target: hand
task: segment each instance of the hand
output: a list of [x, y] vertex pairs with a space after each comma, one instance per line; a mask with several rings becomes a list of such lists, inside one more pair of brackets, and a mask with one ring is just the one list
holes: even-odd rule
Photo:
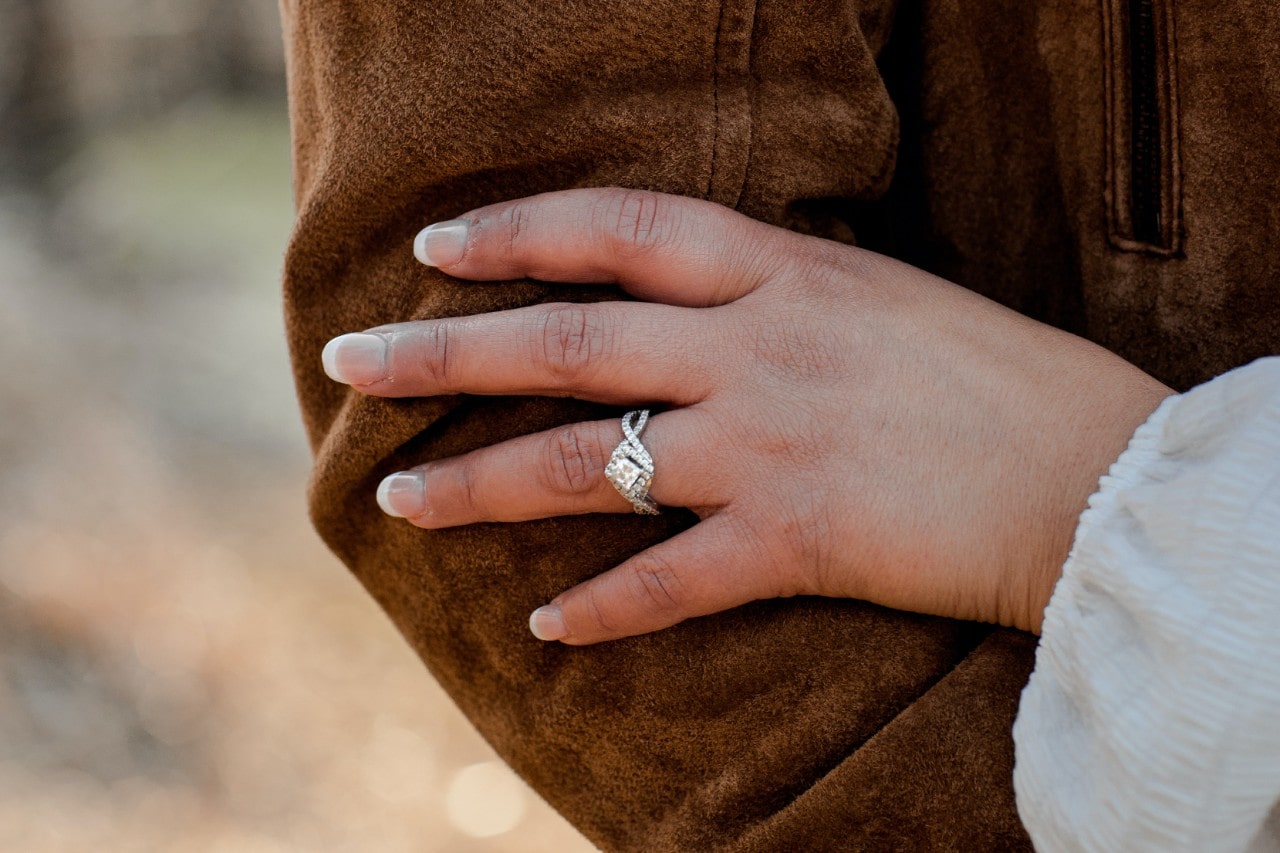
[[[860, 598], [895, 608], [1037, 630], [1087, 498], [1136, 428], [1170, 390], [1112, 354], [1084, 340], [1027, 319], [956, 285], [881, 255], [762, 224], [709, 202], [638, 191], [593, 189], [558, 192], [490, 206], [423, 230], [414, 246], [419, 259], [459, 278], [485, 281], [528, 277], [547, 281], [614, 284], [643, 301], [540, 305], [469, 317], [396, 324], [334, 339], [325, 349], [326, 372], [366, 394], [393, 397], [453, 394], [566, 395], [634, 408], [663, 405], [642, 436], [657, 465], [650, 496], [661, 505], [690, 507], [701, 522], [561, 595], [530, 617], [535, 635], [579, 645], [642, 633], [761, 598], [807, 594]], [[390, 476], [378, 490], [383, 509], [425, 528], [593, 512], [633, 512], [601, 472], [622, 435], [618, 418], [532, 435]]]

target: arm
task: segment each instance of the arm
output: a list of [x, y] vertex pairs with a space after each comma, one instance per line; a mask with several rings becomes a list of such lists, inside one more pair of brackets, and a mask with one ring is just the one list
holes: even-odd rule
[[1017, 749], [1015, 783], [1020, 811], [1038, 850], [1264, 851], [1280, 849], [1276, 826], [1263, 827], [1280, 800], [1280, 482], [1280, 358], [1259, 360], [1166, 402], [1136, 434], [1083, 515], [1072, 554], [1046, 611], [1036, 669], [1024, 694], [1014, 733]]

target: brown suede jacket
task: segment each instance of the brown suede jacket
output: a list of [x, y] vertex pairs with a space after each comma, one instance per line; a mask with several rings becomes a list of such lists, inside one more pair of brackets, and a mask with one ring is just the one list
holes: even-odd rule
[[526, 630], [527, 613], [559, 592], [695, 521], [678, 509], [656, 518], [604, 515], [426, 531], [381, 515], [373, 499], [378, 480], [392, 471], [558, 425], [622, 412], [566, 399], [448, 397], [397, 401], [361, 396], [323, 376], [319, 352], [331, 336], [384, 323], [495, 310], [541, 301], [619, 298], [617, 293], [533, 282], [461, 286], [414, 261], [409, 247], [417, 229], [487, 203], [566, 187], [624, 185], [710, 199], [767, 222], [881, 251], [928, 269], [1029, 315], [1097, 341], [1179, 390], [1280, 347], [1280, 5], [1262, 0], [901, 0], [282, 0], [289, 53], [298, 217], [285, 268], [287, 321], [300, 397], [316, 461], [310, 504], [318, 530], [378, 600], [449, 693], [504, 758], [593, 841], [608, 850], [989, 850], [1029, 848], [1012, 800], [1010, 727], [1035, 654], [1031, 635], [895, 612], [853, 601], [806, 598], [762, 602], [634, 639], [581, 648], [539, 643]]

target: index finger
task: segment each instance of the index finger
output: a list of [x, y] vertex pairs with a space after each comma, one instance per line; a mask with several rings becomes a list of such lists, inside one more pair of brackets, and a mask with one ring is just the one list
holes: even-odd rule
[[734, 301], [759, 286], [778, 266], [777, 241], [793, 237], [788, 232], [756, 221], [713, 202], [640, 190], [605, 188], [553, 192], [479, 208], [457, 219], [428, 226], [415, 238], [414, 253], [420, 261], [463, 279], [496, 280], [527, 277], [546, 281], [617, 284], [639, 298], [686, 306], [710, 306]]

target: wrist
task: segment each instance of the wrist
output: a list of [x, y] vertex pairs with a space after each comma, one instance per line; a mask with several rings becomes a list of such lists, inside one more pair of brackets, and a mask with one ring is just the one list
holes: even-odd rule
[[[1050, 517], [1055, 520], [1045, 541], [1046, 552], [1030, 579], [1025, 619], [1019, 627], [1040, 635], [1045, 610], [1062, 575], [1090, 498], [1099, 490], [1102, 479], [1129, 445], [1136, 431], [1174, 391], [1126, 362], [1108, 354], [1109, 363], [1102, 377], [1093, 376], [1086, 385], [1065, 384], [1072, 399], [1065, 408], [1064, 433], [1072, 440], [1061, 443], [1057, 459], [1059, 489]], [[1086, 401], [1079, 399], [1078, 387], [1091, 387], [1099, 390]]]

